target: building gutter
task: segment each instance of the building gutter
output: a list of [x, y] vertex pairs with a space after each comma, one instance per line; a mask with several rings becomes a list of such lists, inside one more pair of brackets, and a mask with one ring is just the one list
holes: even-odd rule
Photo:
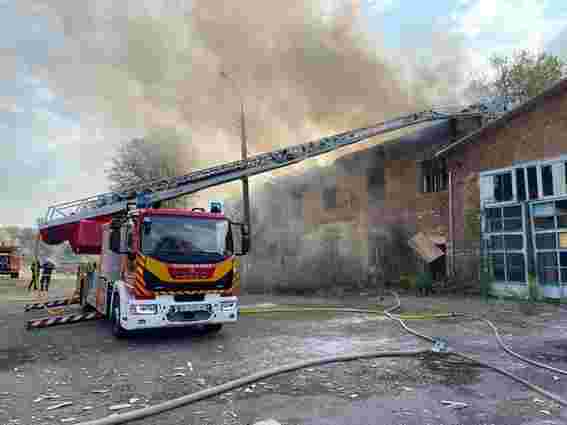
[[454, 274], [454, 240], [453, 207], [453, 172], [449, 170], [448, 175], [449, 203], [449, 242], [450, 246], [449, 253], [449, 274], [451, 278]]

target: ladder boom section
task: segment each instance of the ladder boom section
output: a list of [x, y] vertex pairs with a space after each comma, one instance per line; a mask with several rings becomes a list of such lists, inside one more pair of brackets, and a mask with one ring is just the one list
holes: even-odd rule
[[244, 160], [233, 161], [180, 176], [149, 181], [126, 187], [117, 192], [110, 192], [79, 200], [51, 206], [40, 223], [40, 229], [47, 229], [54, 226], [76, 223], [81, 220], [108, 217], [127, 209], [128, 202], [132, 202], [139, 193], [146, 193], [150, 202], [154, 202], [170, 200], [208, 188], [283, 167], [303, 161], [370, 138], [382, 134], [431, 121], [443, 120], [458, 116], [471, 115], [471, 113], [438, 112], [431, 110], [407, 115], [373, 125], [322, 138], [315, 141], [294, 145], [269, 152], [256, 155]]

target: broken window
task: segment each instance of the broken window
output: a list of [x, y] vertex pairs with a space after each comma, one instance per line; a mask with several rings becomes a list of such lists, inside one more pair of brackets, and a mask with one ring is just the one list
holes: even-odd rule
[[560, 201], [556, 201], [555, 206], [556, 204], [557, 223], [557, 227], [560, 228], [567, 228], [567, 200], [562, 200]]
[[517, 169], [516, 170], [516, 181], [517, 197], [518, 201], [525, 201], [526, 199], [525, 175], [523, 168], [519, 168]]
[[500, 174], [494, 176], [494, 198], [496, 202], [500, 202], [511, 201], [513, 198], [512, 180], [512, 176], [510, 172], [506, 173]]
[[538, 253], [537, 257], [538, 259], [538, 263], [539, 279], [542, 284], [558, 283], [557, 256], [555, 252], [546, 252], [542, 253]]
[[448, 173], [445, 161], [438, 161], [429, 160], [421, 162], [422, 186], [422, 192], [427, 193], [438, 192], [447, 190], [448, 184]]
[[555, 228], [555, 218], [553, 217], [534, 217], [533, 222], [534, 222], [534, 226], [536, 231], [543, 230], [550, 230]]
[[507, 270], [507, 280], [511, 282], [525, 282], [525, 273], [524, 254], [507, 254], [506, 260]]
[[545, 233], [541, 234], [537, 234], [536, 237], [536, 248], [539, 250], [548, 250], [555, 249], [556, 247], [556, 242], [555, 233]]
[[561, 281], [565, 283], [567, 283], [567, 252], [561, 252], [559, 253], [560, 257], [560, 264], [561, 270], [560, 268], [561, 276]]
[[523, 239], [522, 235], [504, 235], [504, 241], [505, 249], [508, 250], [522, 250], [523, 248]]
[[529, 199], [537, 199], [538, 197], [538, 191], [537, 172], [537, 168], [535, 167], [529, 167], [525, 170], [527, 170], [528, 184], [528, 189]]
[[542, 189], [543, 196], [553, 196], [553, 180], [552, 165], [541, 166]]
[[492, 257], [492, 263], [494, 275], [495, 280], [500, 281], [504, 281], [506, 280], [505, 271], [505, 258], [504, 254], [493, 254]]
[[328, 188], [324, 189], [323, 194], [323, 205], [325, 209], [333, 209], [337, 207], [337, 191], [336, 187], [331, 187], [333, 188]]

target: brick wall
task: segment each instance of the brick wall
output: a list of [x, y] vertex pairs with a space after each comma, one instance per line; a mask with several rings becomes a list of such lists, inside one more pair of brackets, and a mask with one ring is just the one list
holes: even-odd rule
[[519, 161], [538, 160], [551, 158], [567, 153], [567, 91], [562, 94], [548, 99], [534, 109], [516, 117], [502, 127], [488, 130], [478, 140], [462, 145], [450, 153], [448, 159], [448, 168], [453, 174], [453, 207], [455, 268], [458, 275], [474, 278], [478, 271], [479, 241], [468, 237], [466, 228], [471, 224], [465, 219], [467, 212], [480, 209], [480, 200], [478, 172], [510, 166]]
[[455, 240], [463, 240], [465, 236], [465, 210], [481, 207], [478, 180], [478, 172], [482, 171], [510, 166], [517, 161], [538, 160], [550, 158], [567, 153], [567, 91], [563, 94], [549, 99], [535, 109], [519, 116], [509, 122], [503, 127], [489, 130], [476, 141], [466, 144], [451, 152], [448, 161], [449, 168], [454, 174], [454, 208]]

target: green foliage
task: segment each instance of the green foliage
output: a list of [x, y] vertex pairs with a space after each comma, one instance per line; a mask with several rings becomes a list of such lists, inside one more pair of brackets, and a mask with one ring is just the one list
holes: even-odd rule
[[468, 240], [479, 240], [481, 233], [481, 223], [480, 208], [471, 208], [464, 211], [465, 218], [465, 238]]
[[472, 80], [469, 87], [469, 95], [476, 97], [502, 97], [512, 102], [522, 102], [538, 94], [562, 78], [565, 72], [565, 63], [558, 57], [544, 52], [537, 53], [524, 49], [507, 56], [503, 55], [495, 55], [491, 57], [490, 63], [495, 75], [495, 79], [490, 79], [484, 74]]
[[528, 298], [531, 303], [536, 302], [540, 297], [536, 274], [530, 273], [528, 276]]

